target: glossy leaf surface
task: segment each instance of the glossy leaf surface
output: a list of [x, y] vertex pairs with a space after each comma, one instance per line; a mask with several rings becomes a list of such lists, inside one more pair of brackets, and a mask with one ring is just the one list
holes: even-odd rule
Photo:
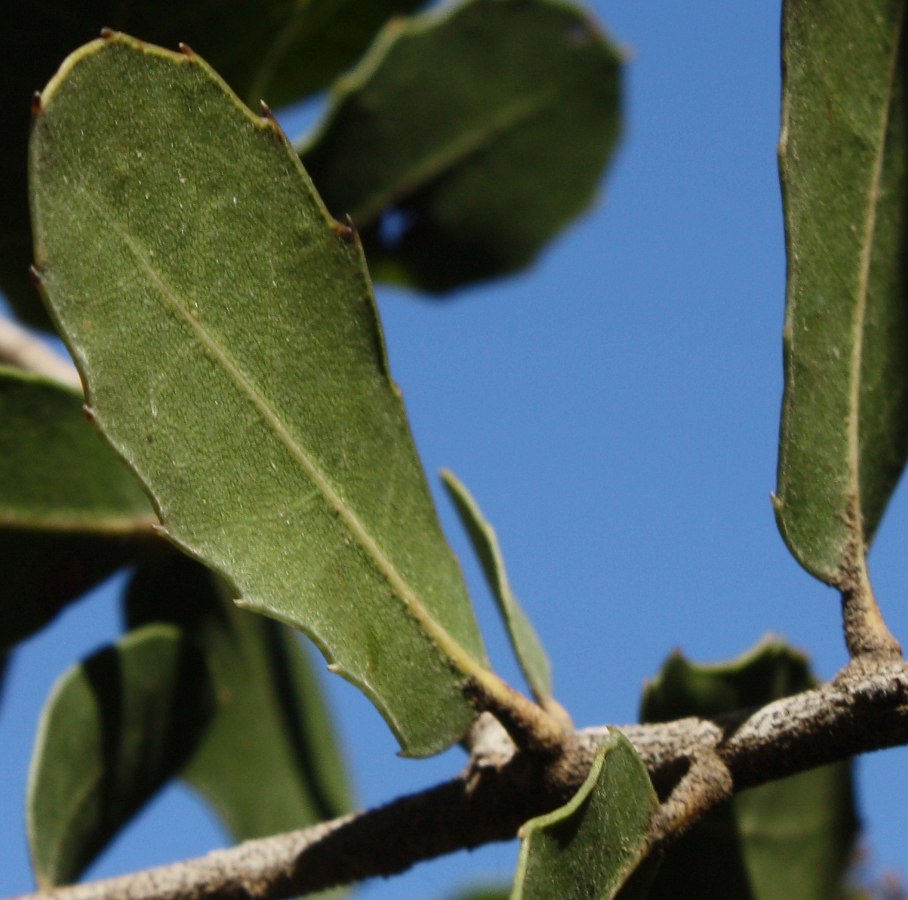
[[484, 517], [474, 497], [452, 472], [446, 470], [442, 475], [443, 483], [454, 504], [463, 525], [470, 539], [504, 623], [512, 646], [522, 671], [536, 699], [550, 698], [552, 694], [551, 666], [548, 657], [535, 629], [511, 589], [496, 532]]
[[356, 236], [329, 217], [286, 140], [272, 120], [253, 117], [204, 62], [115, 36], [74, 53], [44, 92], [30, 147], [36, 256], [50, 301], [88, 386], [88, 399], [100, 428], [149, 488], [171, 539], [230, 579], [244, 605], [308, 631], [338, 672], [362, 688], [382, 712], [409, 755], [436, 753], [463, 735], [475, 715], [463, 692], [465, 679], [486, 676], [484, 650], [459, 567], [442, 536], [397, 388], [390, 377], [372, 292]]
[[[607, 900], [616, 896], [629, 881], [645, 857], [648, 848], [647, 829], [650, 818], [657, 805], [657, 799], [644, 765], [628, 740], [615, 730], [599, 751], [586, 781], [571, 801], [560, 809], [530, 821], [521, 828], [521, 849], [512, 900], [549, 900], [556, 897], [566, 900]], [[622, 897], [633, 896], [622, 891]]]
[[358, 68], [340, 84], [323, 128], [300, 153], [328, 207], [339, 219], [349, 214], [362, 235], [374, 277], [438, 292], [524, 267], [555, 234], [588, 206], [618, 137], [620, 118], [620, 56], [595, 24], [578, 8], [548, 0], [473, 0], [387, 27]]
[[233, 0], [229, 3], [193, 0], [163, 5], [153, 0], [70, 0], [63, 4], [9, 4], [0, 33], [0, 57], [5, 61], [0, 80], [0, 103], [9, 117], [4, 141], [0, 145], [0, 174], [5, 187], [0, 224], [0, 286], [26, 321], [50, 327], [38, 295], [26, 276], [31, 257], [26, 168], [30, 102], [33, 92], [47, 81], [66, 54], [108, 27], [141, 35], [144, 39], [176, 49], [178, 42], [187, 43], [212, 63], [245, 101], [256, 107], [263, 98], [274, 108], [294, 102], [326, 86], [344, 69], [353, 63], [388, 17], [416, 9], [421, 0], [312, 0], [302, 3], [291, 0]]
[[237, 842], [294, 829], [348, 812], [352, 801], [341, 752], [317, 677], [296, 633], [279, 623], [234, 607], [219, 579], [198, 564], [173, 552], [157, 553], [140, 563], [127, 593], [127, 613], [131, 628], [155, 621], [175, 623], [202, 650], [212, 678], [217, 700], [211, 722], [183, 775], [215, 808]]
[[905, 463], [908, 446], [908, 310], [905, 260], [908, 205], [904, 29], [905, 4], [901, 0], [855, 5], [839, 0], [788, 0], [783, 11], [784, 94], [780, 158], [788, 249], [788, 284], [785, 335], [785, 384], [776, 508], [780, 528], [791, 551], [806, 569], [829, 584], [841, 586], [843, 573], [863, 565], [866, 551]]
[[[819, 900], [839, 896], [851, 855], [856, 823], [850, 764], [842, 763], [816, 769], [737, 794], [732, 801], [709, 814], [673, 847], [666, 854], [650, 894], [654, 900], [677, 897], [678, 885], [685, 885], [685, 896], [718, 900], [733, 896], [765, 900], [782, 900], [793, 897]], [[743, 708], [757, 707], [813, 686], [806, 659], [782, 642], [770, 639], [736, 661], [718, 665], [696, 665], [677, 655], [670, 657], [656, 679], [647, 686], [642, 705], [642, 721], [668, 721], [691, 715], [709, 717]]]
[[43, 712], [29, 776], [28, 801], [28, 835], [36, 877], [43, 889], [75, 880], [82, 871], [153, 794], [181, 769], [203, 732], [213, 703], [211, 684], [201, 653], [172, 626], [154, 625], [128, 635], [112, 647], [103, 649], [60, 677]]
[[0, 571], [0, 647], [14, 644], [48, 622], [64, 606], [126, 560], [141, 539], [151, 537], [151, 525], [157, 520], [140, 485], [84, 419], [81, 396], [53, 381], [0, 366]]

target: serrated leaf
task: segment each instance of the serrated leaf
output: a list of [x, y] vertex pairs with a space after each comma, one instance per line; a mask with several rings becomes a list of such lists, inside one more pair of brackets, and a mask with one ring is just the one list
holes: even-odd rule
[[617, 140], [620, 124], [620, 54], [581, 9], [548, 0], [472, 0], [388, 26], [357, 69], [339, 85], [322, 130], [300, 151], [304, 162], [329, 208], [339, 217], [349, 214], [361, 234], [374, 277], [439, 292], [522, 268], [570, 221], [588, 206]]
[[0, 145], [0, 173], [6, 190], [0, 227], [0, 285], [24, 319], [43, 328], [51, 327], [39, 298], [26, 276], [31, 257], [26, 168], [31, 93], [50, 78], [62, 58], [73, 48], [96, 36], [103, 26], [143, 35], [149, 41], [175, 48], [178, 42], [186, 42], [217, 67], [234, 89], [252, 105], [263, 99], [276, 108], [324, 88], [364, 50], [378, 29], [393, 15], [413, 11], [422, 0], [256, 0], [232, 0], [228, 4], [194, 0], [164, 5], [152, 0], [69, 0], [64, 4], [15, 4], [6, 10], [0, 36], [0, 59], [5, 60], [0, 82], [0, 105], [9, 115], [8, 136]]
[[782, 534], [797, 560], [818, 578], [841, 588], [846, 573], [864, 567], [864, 556], [904, 466], [908, 447], [908, 307], [905, 303], [906, 210], [908, 206], [904, 28], [904, 0], [857, 5], [838, 0], [811, 3], [789, 0], [783, 8], [784, 91], [780, 161], [788, 247], [788, 294], [785, 333], [785, 392], [782, 418], [776, 512]]
[[484, 517], [474, 497], [451, 471], [442, 471], [442, 480], [470, 539], [505, 626], [517, 660], [534, 696], [543, 703], [552, 697], [552, 683], [550, 662], [536, 631], [511, 589], [496, 532]]
[[553, 812], [531, 820], [521, 827], [521, 848], [512, 900], [607, 900], [617, 896], [638, 869], [648, 851], [647, 827], [658, 802], [644, 765], [631, 744], [621, 733], [614, 730], [599, 750], [587, 779], [568, 804]]
[[117, 644], [99, 651], [63, 675], [54, 688], [43, 711], [29, 775], [28, 796], [28, 836], [37, 882], [42, 889], [73, 882], [118, 831], [185, 763], [205, 728], [213, 699], [210, 679], [200, 652], [173, 626], [152, 625], [123, 637]]
[[128, 559], [141, 539], [148, 539], [156, 517], [137, 481], [93, 431], [81, 412], [81, 396], [56, 382], [0, 366], [0, 557], [3, 566], [0, 581], [0, 647], [12, 645], [49, 622], [60, 609]]
[[[851, 768], [848, 762], [823, 767], [737, 794], [732, 801], [710, 813], [666, 853], [651, 892], [652, 899], [678, 897], [678, 885], [684, 885], [684, 895], [704, 900], [746, 897], [755, 900], [785, 900], [792, 897], [821, 900], [839, 896], [850, 860], [856, 825]], [[779, 640], [767, 640], [737, 660], [719, 665], [695, 665], [677, 654], [670, 657], [656, 679], [647, 686], [642, 705], [642, 721], [670, 721], [690, 715], [711, 717], [738, 709], [763, 706], [772, 701], [814, 686], [805, 657]]]
[[96, 423], [147, 486], [173, 541], [230, 579], [244, 605], [309, 632], [338, 672], [365, 690], [411, 756], [435, 753], [461, 737], [475, 717], [464, 691], [466, 681], [491, 677], [460, 569], [443, 538], [411, 436], [401, 398], [389, 374], [381, 330], [360, 248], [351, 232], [331, 220], [285, 139], [271, 119], [253, 117], [198, 56], [173, 54], [119, 34], [76, 51], [43, 93], [30, 149], [37, 261], [48, 297], [86, 382]]
[[217, 578], [197, 563], [174, 553], [158, 553], [139, 563], [127, 593], [126, 608], [130, 628], [157, 621], [175, 623], [202, 650], [214, 683], [217, 705], [208, 728], [183, 775], [217, 811], [237, 842], [294, 829], [349, 812], [352, 801], [340, 747], [320, 686], [296, 633], [274, 621], [236, 608]]

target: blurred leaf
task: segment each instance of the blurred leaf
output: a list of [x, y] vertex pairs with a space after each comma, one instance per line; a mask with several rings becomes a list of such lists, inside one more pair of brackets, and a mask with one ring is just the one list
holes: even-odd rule
[[84, 420], [81, 396], [53, 381], [0, 366], [0, 557], [3, 566], [0, 581], [0, 647], [12, 645], [47, 623], [64, 606], [124, 562], [140, 540], [148, 537], [156, 517], [136, 480]]
[[536, 631], [511, 590], [497, 536], [492, 526], [487, 522], [473, 496], [451, 471], [443, 471], [442, 475], [443, 483], [453, 502], [478, 558], [505, 625], [511, 644], [524, 675], [535, 697], [539, 700], [552, 697], [551, 669], [549, 660]]
[[512, 900], [607, 900], [618, 895], [645, 857], [648, 848], [647, 827], [658, 802], [644, 765], [631, 744], [620, 732], [613, 731], [599, 750], [586, 781], [569, 803], [557, 810], [529, 821], [520, 830], [521, 848]]
[[[842, 894], [856, 828], [856, 821], [850, 763], [842, 763], [816, 769], [737, 794], [733, 800], [711, 813], [666, 853], [651, 893], [653, 900], [684, 897], [723, 900], [729, 897], [757, 900], [829, 900]], [[647, 685], [642, 704], [642, 720], [648, 722], [668, 721], [687, 716], [711, 717], [743, 708], [758, 707], [814, 686], [805, 657], [781, 641], [769, 639], [735, 661], [718, 665], [696, 665], [676, 654], [670, 657], [657, 678]]]
[[130, 634], [71, 669], [57, 683], [43, 711], [29, 776], [28, 799], [28, 835], [36, 877], [42, 890], [73, 881], [141, 807], [182, 767], [204, 730], [213, 702], [211, 683], [201, 654], [175, 627], [155, 625]]
[[178, 42], [188, 43], [214, 65], [238, 94], [257, 109], [261, 98], [276, 108], [324, 88], [364, 50], [378, 29], [394, 14], [411, 12], [421, 0], [307, 0], [233, 0], [229, 3], [199, 0], [164, 5], [150, 0], [70, 0], [61, 4], [13, 4], [6, 10], [0, 36], [0, 57], [4, 62], [0, 85], [0, 102], [8, 117], [7, 137], [0, 145], [0, 175], [6, 188], [0, 237], [0, 285], [23, 319], [44, 328], [51, 327], [38, 295], [26, 276], [32, 253], [28, 214], [26, 165], [30, 99], [34, 91], [50, 78], [64, 56], [77, 46], [97, 36], [103, 26], [140, 34], [144, 39], [176, 49]]
[[787, 0], [783, 18], [784, 83], [780, 167], [784, 194], [788, 252], [788, 300], [785, 330], [785, 381], [776, 508], [780, 529], [792, 553], [810, 573], [838, 587], [846, 571], [864, 566], [864, 556], [904, 465], [908, 448], [908, 306], [906, 302], [906, 201], [906, 61], [903, 36], [904, 3], [899, 0], [857, 5], [839, 0]]
[[588, 206], [616, 142], [620, 123], [620, 54], [582, 10], [550, 0], [473, 0], [387, 27], [354, 73], [341, 82], [324, 127], [301, 151], [302, 159], [330, 210], [339, 217], [349, 214], [362, 236], [374, 277], [439, 292], [525, 267], [549, 240]]
[[492, 679], [460, 569], [442, 535], [397, 388], [390, 377], [381, 330], [359, 244], [350, 232], [330, 219], [282, 134], [270, 119], [253, 118], [200, 58], [169, 53], [120, 35], [94, 42], [71, 56], [43, 94], [43, 111], [34, 125], [31, 168], [37, 254], [47, 292], [85, 379], [97, 424], [150, 489], [172, 540], [231, 580], [244, 605], [307, 631], [339, 672], [370, 696], [410, 756], [436, 753], [464, 735], [475, 714], [464, 694], [465, 680]]
[[151, 555], [138, 566], [127, 594], [127, 611], [130, 628], [154, 621], [175, 622], [203, 651], [215, 686], [217, 705], [211, 724], [183, 776], [214, 805], [237, 842], [293, 829], [348, 813], [352, 802], [341, 750], [316, 676], [295, 632], [273, 621], [236, 608], [215, 576], [189, 558], [170, 552]]

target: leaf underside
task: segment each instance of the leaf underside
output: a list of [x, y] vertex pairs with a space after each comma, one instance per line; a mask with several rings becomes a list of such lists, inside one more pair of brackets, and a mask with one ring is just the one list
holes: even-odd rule
[[240, 841], [296, 829], [349, 812], [352, 802], [341, 751], [326, 704], [298, 634], [275, 621], [236, 608], [215, 576], [195, 562], [172, 551], [157, 553], [140, 562], [127, 592], [126, 611], [131, 629], [156, 621], [175, 624], [203, 651], [218, 700], [208, 728], [182, 776], [214, 806], [235, 840]]
[[474, 497], [451, 471], [443, 471], [442, 480], [474, 548], [504, 624], [513, 650], [526, 680], [537, 700], [544, 702], [552, 696], [551, 664], [537, 632], [511, 589], [498, 539], [495, 530], [484, 517]]
[[588, 206], [620, 134], [620, 53], [582, 9], [549, 0], [472, 0], [386, 27], [357, 69], [338, 84], [324, 126], [301, 150], [302, 159], [330, 210], [340, 218], [349, 214], [362, 235], [373, 277], [441, 293], [477, 280], [503, 275], [526, 266], [549, 240]]
[[142, 539], [147, 540], [156, 517], [136, 480], [84, 420], [81, 396], [53, 381], [0, 366], [0, 577], [0, 647], [13, 645], [49, 622], [62, 608], [131, 557]]
[[785, 334], [785, 391], [782, 416], [776, 511], [781, 532], [796, 559], [816, 577], [836, 586], [862, 561], [905, 464], [908, 447], [908, 307], [906, 297], [906, 232], [908, 208], [904, 25], [904, 0], [857, 5], [839, 0], [787, 0], [783, 17], [784, 82], [780, 166], [784, 197], [788, 261], [788, 283]]
[[0, 224], [0, 286], [21, 318], [44, 329], [51, 324], [27, 273], [31, 257], [26, 168], [30, 100], [35, 88], [49, 80], [63, 56], [107, 27], [142, 35], [149, 41], [174, 48], [184, 41], [210, 61], [250, 105], [264, 99], [274, 108], [297, 101], [325, 87], [363, 51], [377, 31], [393, 15], [411, 12], [422, 0], [276, 0], [232, 0], [228, 4], [194, 0], [164, 5], [154, 0], [69, 0], [65, 3], [7, 4], [0, 36], [0, 59], [5, 60], [0, 81], [0, 106], [10, 116], [0, 149], [0, 171], [5, 187]]
[[181, 768], [195, 747], [206, 726], [213, 702], [212, 686], [202, 656], [194, 645], [172, 626], [153, 625], [127, 635], [114, 646], [103, 649], [60, 677], [43, 711], [29, 776], [28, 799], [28, 834], [35, 874], [41, 889], [72, 882], [146, 801]]
[[272, 119], [252, 116], [198, 56], [173, 54], [117, 34], [73, 53], [44, 92], [33, 130], [30, 168], [36, 259], [47, 298], [85, 380], [94, 421], [148, 488], [172, 540], [228, 578], [245, 605], [309, 632], [336, 670], [368, 693], [411, 756], [437, 752], [462, 736], [475, 715], [462, 690], [466, 675], [485, 672], [485, 653], [459, 568], [442, 535], [396, 387], [391, 379], [371, 289], [356, 236], [328, 216], [297, 158]]
[[630, 881], [645, 857], [648, 848], [647, 827], [658, 802], [645, 767], [632, 745], [620, 732], [613, 731], [598, 752], [587, 779], [572, 799], [559, 809], [529, 821], [521, 827], [521, 848], [512, 900], [546, 900], [556, 897], [566, 900], [611, 900], [627, 885], [630, 895]]

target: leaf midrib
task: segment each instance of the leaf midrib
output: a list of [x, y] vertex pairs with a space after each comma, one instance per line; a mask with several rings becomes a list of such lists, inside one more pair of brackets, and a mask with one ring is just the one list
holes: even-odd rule
[[247, 397], [279, 440], [299, 464], [328, 504], [345, 524], [348, 530], [413, 617], [463, 675], [481, 677], [485, 670], [433, 616], [380, 547], [356, 514], [334, 489], [328, 477], [306, 451], [251, 380], [180, 300], [178, 294], [169, 287], [151, 263], [150, 258], [139, 243], [95, 198], [80, 180], [83, 197], [104, 219], [125, 244], [165, 304], [178, 314], [196, 335], [205, 350], [224, 369], [241, 393]]
[[891, 115], [893, 93], [900, 50], [905, 12], [905, 2], [900, 7], [887, 73], [885, 102], [879, 124], [878, 147], [870, 182], [862, 236], [860, 264], [854, 320], [849, 387], [849, 416], [847, 426], [847, 439], [849, 496], [854, 498], [855, 508], [853, 516], [848, 516], [854, 542], [861, 550], [856, 560], [845, 560], [845, 565], [855, 564], [866, 570], [866, 545], [864, 531], [863, 501], [860, 478], [860, 429], [863, 358], [865, 329], [876, 222], [884, 164], [886, 157], [886, 138]]

